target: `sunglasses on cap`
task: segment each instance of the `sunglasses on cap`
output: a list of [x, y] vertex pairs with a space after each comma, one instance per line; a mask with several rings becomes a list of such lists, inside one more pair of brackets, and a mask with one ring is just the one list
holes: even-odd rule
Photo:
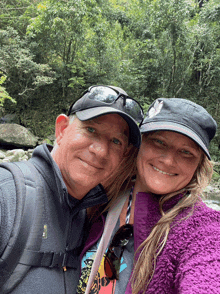
[[[80, 99], [72, 104], [69, 110], [68, 115], [74, 114], [75, 112], [85, 110], [91, 108], [107, 106], [112, 107], [118, 110], [120, 110], [131, 116], [137, 123], [141, 123], [144, 117], [143, 110], [141, 106], [137, 101], [130, 97], [124, 92], [120, 91], [117, 87], [103, 86], [91, 86], [83, 95]], [[83, 102], [80, 101], [82, 98]]]
[[121, 226], [114, 236], [106, 254], [104, 261], [104, 268], [106, 276], [111, 280], [119, 280], [119, 276], [121, 260], [125, 247], [128, 243], [130, 239], [133, 235], [133, 225], [129, 224], [124, 224], [126, 225]]

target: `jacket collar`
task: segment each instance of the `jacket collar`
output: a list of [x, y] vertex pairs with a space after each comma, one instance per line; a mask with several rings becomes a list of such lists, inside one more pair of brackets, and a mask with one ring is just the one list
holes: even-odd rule
[[70, 195], [68, 195], [67, 200], [67, 202], [70, 208], [79, 210], [88, 208], [94, 206], [103, 204], [108, 202], [108, 199], [104, 189], [102, 185], [100, 184], [99, 184], [91, 190], [80, 200], [74, 198]]

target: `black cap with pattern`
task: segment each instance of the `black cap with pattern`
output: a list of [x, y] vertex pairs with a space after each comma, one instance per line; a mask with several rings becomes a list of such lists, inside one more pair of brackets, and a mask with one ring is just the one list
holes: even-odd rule
[[185, 135], [197, 143], [205, 153], [210, 160], [211, 158], [208, 149], [210, 141], [212, 140], [215, 135], [217, 128], [217, 123], [207, 111], [201, 106], [189, 100], [180, 98], [158, 98], [149, 108], [145, 118], [141, 124], [140, 129], [141, 133], [163, 130], [174, 131]]

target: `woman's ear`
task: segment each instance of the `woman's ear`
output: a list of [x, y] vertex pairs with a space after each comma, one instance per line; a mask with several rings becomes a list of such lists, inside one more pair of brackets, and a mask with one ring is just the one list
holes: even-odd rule
[[57, 118], [56, 120], [55, 127], [55, 134], [58, 145], [59, 144], [59, 140], [63, 137], [64, 131], [69, 125], [69, 117], [64, 114], [60, 114]]

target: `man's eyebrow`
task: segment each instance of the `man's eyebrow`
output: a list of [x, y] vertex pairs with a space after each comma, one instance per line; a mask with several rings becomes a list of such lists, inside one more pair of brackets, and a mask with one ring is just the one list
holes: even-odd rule
[[[92, 125], [96, 124], [100, 124], [99, 125], [103, 123], [101, 122], [100, 122], [96, 119], [98, 118], [93, 118], [95, 119], [89, 119], [91, 120], [82, 121], [85, 123], [94, 124]], [[127, 135], [126, 132], [122, 133], [123, 132], [119, 132], [115, 134], [117, 135], [115, 136], [119, 135], [118, 136], [125, 138], [123, 139], [128, 141], [129, 139], [129, 131]]]
[[96, 118], [93, 119], [91, 119], [84, 121], [85, 123], [94, 124], [100, 124], [102, 123], [97, 120], [96, 119]]

